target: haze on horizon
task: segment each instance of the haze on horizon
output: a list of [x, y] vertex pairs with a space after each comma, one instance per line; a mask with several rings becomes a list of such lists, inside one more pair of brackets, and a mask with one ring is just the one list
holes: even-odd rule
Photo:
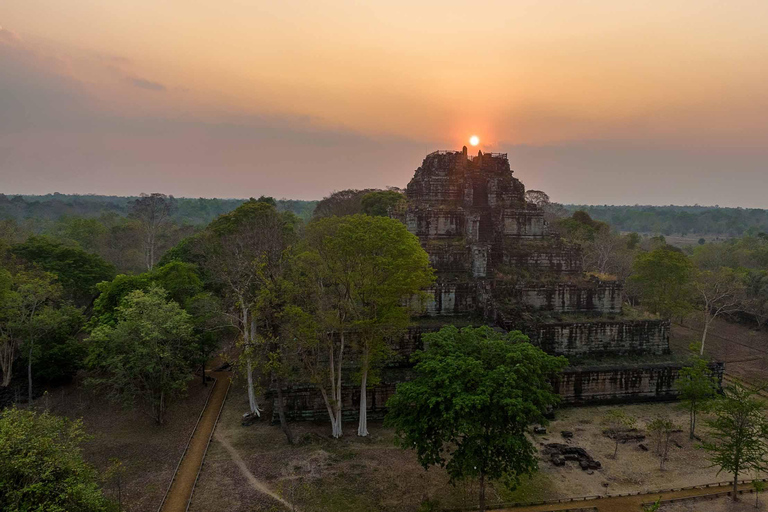
[[507, 152], [515, 173], [529, 188], [545, 190], [555, 201], [582, 204], [706, 204], [768, 208], [768, 1], [675, 0], [654, 2], [497, 0], [389, 1], [356, 2], [345, 0], [267, 2], [155, 0], [5, 0], [0, 9], [0, 192], [38, 194], [55, 192], [127, 195], [156, 191], [188, 197], [243, 197], [265, 195], [312, 200], [344, 188], [405, 186], [426, 153], [436, 149], [458, 149], [477, 133], [482, 151]]

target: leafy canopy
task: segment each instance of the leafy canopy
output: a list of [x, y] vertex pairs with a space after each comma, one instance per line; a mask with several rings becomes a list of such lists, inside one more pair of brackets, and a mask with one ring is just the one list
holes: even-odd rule
[[0, 412], [0, 510], [7, 512], [100, 512], [109, 510], [109, 502], [103, 495], [96, 482], [96, 473], [83, 459], [79, 446], [86, 437], [80, 421], [72, 421], [46, 413], [38, 414], [31, 411], [12, 408]]
[[470, 477], [509, 478], [508, 483], [517, 485], [521, 475], [530, 474], [537, 469], [535, 449], [526, 435], [529, 425], [536, 423], [545, 423], [544, 412], [560, 400], [552, 390], [549, 380], [567, 365], [566, 358], [550, 356], [528, 342], [528, 338], [518, 331], [502, 334], [488, 327], [458, 329], [448, 325], [438, 332], [424, 335], [425, 350], [414, 355], [416, 377], [411, 381], [400, 384], [395, 394], [388, 402], [387, 424], [395, 428], [400, 447], [416, 450], [419, 462], [426, 468], [433, 465], [445, 467], [452, 481]]

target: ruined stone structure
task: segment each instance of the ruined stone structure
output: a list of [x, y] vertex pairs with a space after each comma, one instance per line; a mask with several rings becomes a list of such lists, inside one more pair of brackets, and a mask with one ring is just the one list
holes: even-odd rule
[[466, 147], [461, 151], [437, 151], [426, 157], [406, 189], [407, 203], [399, 212], [393, 212], [420, 240], [438, 276], [427, 311], [428, 315], [438, 317], [468, 317], [481, 319], [508, 329], [523, 329], [532, 341], [551, 354], [574, 356], [600, 356], [642, 354], [662, 355], [669, 351], [667, 323], [657, 320], [631, 321], [622, 318], [622, 282], [604, 281], [583, 274], [579, 248], [549, 233], [543, 210], [525, 201], [525, 187], [513, 174], [506, 154], [488, 154], [468, 155]]
[[[550, 233], [542, 209], [525, 201], [525, 186], [514, 177], [506, 154], [481, 154], [470, 156], [465, 148], [461, 151], [438, 151], [427, 155], [406, 188], [407, 202], [390, 216], [401, 220], [419, 239], [438, 275], [422, 319], [393, 345], [394, 355], [383, 368], [380, 384], [368, 391], [369, 418], [382, 417], [386, 401], [410, 370], [409, 355], [422, 347], [421, 335], [449, 324], [490, 324], [506, 330], [521, 329], [547, 353], [568, 356], [576, 365], [568, 368], [554, 384], [566, 403], [576, 404], [615, 401], [666, 399], [675, 397], [674, 384], [680, 366], [673, 363], [622, 364], [626, 356], [661, 356], [669, 353], [669, 321], [628, 319], [622, 315], [623, 283], [615, 280], [604, 281], [583, 272], [580, 248]], [[310, 386], [299, 386], [287, 391], [286, 414], [294, 419], [313, 419], [327, 416], [321, 397]], [[359, 389], [351, 384], [344, 392], [344, 416], [355, 417], [359, 403]], [[578, 360], [608, 359], [609, 365], [578, 367]]]

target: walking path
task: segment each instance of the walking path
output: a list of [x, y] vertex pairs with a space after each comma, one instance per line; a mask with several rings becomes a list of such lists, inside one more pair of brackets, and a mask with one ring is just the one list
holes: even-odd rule
[[[732, 487], [711, 487], [711, 488], [649, 493], [631, 496], [613, 497], [566, 503], [561, 503], [524, 507], [518, 507], [500, 510], [496, 512], [549, 512], [562, 510], [594, 507], [600, 512], [640, 512], [642, 503], [655, 502], [659, 497], [663, 500], [688, 497], [713, 495], [729, 491]], [[746, 483], [739, 486], [739, 490], [748, 490], [752, 488], [752, 484]]]
[[160, 512], [186, 512], [189, 503], [196, 483], [198, 474], [204, 459], [206, 451], [225, 399], [230, 385], [230, 377], [228, 372], [209, 372], [216, 381], [193, 433], [187, 449], [183, 455], [170, 487], [160, 507]]

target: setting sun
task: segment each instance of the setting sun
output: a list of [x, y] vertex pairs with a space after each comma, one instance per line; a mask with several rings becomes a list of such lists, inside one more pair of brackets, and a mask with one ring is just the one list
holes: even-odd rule
[[477, 146], [479, 143], [479, 137], [475, 135], [474, 135], [470, 137], [469, 141], [472, 146]]

